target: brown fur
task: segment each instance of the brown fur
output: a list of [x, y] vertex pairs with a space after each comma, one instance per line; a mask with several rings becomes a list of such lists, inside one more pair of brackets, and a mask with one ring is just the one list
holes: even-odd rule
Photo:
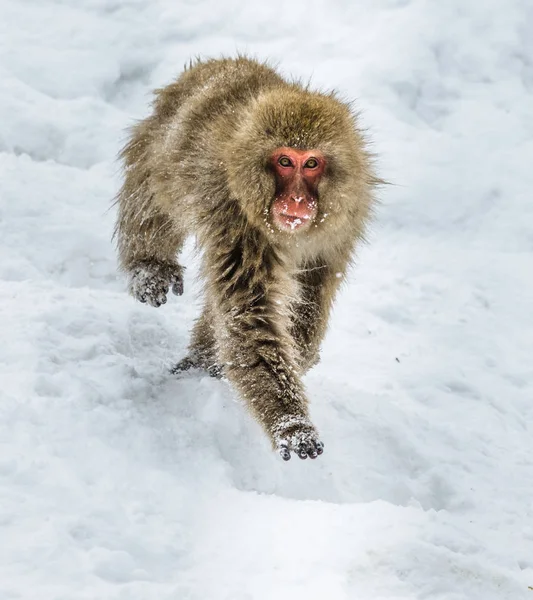
[[[165, 302], [169, 285], [180, 294], [182, 269], [175, 258], [188, 234], [195, 234], [203, 252], [203, 273], [206, 283], [204, 310], [193, 331], [189, 356], [178, 365], [178, 370], [196, 366], [228, 377], [285, 459], [295, 450], [301, 457], [322, 453], [318, 435], [308, 416], [307, 400], [299, 376], [318, 361], [319, 346], [326, 330], [331, 306], [357, 242], [362, 238], [373, 200], [372, 188], [377, 183], [365, 145], [349, 107], [331, 94], [312, 92], [297, 83], [287, 82], [268, 66], [242, 57], [199, 62], [188, 69], [172, 84], [157, 91], [153, 114], [136, 126], [122, 154], [125, 166], [125, 182], [118, 196], [119, 212], [116, 230], [121, 268], [131, 274], [130, 290], [139, 299], [157, 306]], [[269, 220], [269, 209], [274, 196], [275, 181], [268, 167], [268, 156], [276, 148], [319, 149], [327, 159], [327, 170], [319, 185], [318, 216], [312, 227], [300, 234], [277, 231]]]

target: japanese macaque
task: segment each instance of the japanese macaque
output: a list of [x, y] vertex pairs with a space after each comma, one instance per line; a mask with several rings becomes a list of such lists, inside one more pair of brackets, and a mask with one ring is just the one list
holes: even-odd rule
[[371, 212], [374, 186], [378, 183], [365, 144], [349, 106], [330, 94], [316, 93], [297, 83], [284, 80], [272, 67], [241, 57], [198, 62], [186, 69], [176, 81], [156, 92], [153, 114], [136, 125], [121, 155], [125, 166], [125, 181], [118, 195], [118, 218], [116, 228], [120, 266], [129, 276], [129, 291], [137, 299], [157, 307], [165, 303], [170, 288], [177, 296], [183, 293], [183, 268], [176, 259], [186, 237], [194, 234], [202, 250], [205, 290], [203, 310], [193, 329], [188, 354], [174, 369], [174, 373], [194, 367], [228, 378], [285, 461], [293, 453], [302, 458], [316, 458], [325, 448], [311, 420], [301, 376], [318, 361], [320, 344], [326, 331], [331, 306]]

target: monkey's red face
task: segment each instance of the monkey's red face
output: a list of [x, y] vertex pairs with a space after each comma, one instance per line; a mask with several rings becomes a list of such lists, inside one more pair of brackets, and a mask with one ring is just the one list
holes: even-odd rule
[[276, 191], [274, 200], [271, 206], [271, 217], [273, 222], [281, 231], [294, 232], [306, 229], [314, 222], [318, 212], [318, 185], [325, 168], [325, 157], [319, 150], [298, 150], [293, 148], [283, 147], [275, 150], [271, 156], [271, 163], [276, 181]]

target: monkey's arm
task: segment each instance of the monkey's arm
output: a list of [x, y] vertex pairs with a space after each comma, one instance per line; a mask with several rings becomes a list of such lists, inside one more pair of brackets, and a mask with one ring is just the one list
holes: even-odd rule
[[285, 460], [290, 459], [290, 452], [294, 451], [302, 458], [314, 458], [323, 452], [323, 445], [308, 415], [308, 403], [298, 374], [297, 353], [290, 331], [291, 322], [289, 308], [291, 295], [296, 292], [294, 283], [270, 246], [261, 247], [257, 240], [238, 238], [225, 250], [221, 250], [222, 244], [212, 248], [207, 257], [207, 271], [210, 292], [214, 301], [214, 325], [217, 332], [219, 357], [227, 377], [237, 389], [252, 413], [268, 434], [274, 446]]
[[124, 185], [118, 196], [118, 216], [115, 233], [119, 252], [120, 267], [129, 274], [129, 291], [138, 301], [145, 302], [157, 307], [166, 302], [166, 296], [170, 287], [177, 296], [183, 293], [183, 269], [177, 261], [176, 256], [182, 245], [184, 237], [168, 214], [155, 205], [147, 176], [139, 182], [139, 174], [132, 169], [127, 175]]

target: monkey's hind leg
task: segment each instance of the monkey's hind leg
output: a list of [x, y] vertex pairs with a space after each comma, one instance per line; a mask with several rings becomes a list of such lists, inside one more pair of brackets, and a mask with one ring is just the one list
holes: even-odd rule
[[221, 378], [223, 374], [223, 368], [217, 361], [216, 343], [215, 338], [211, 312], [206, 305], [201, 315], [194, 326], [189, 347], [189, 352], [187, 356], [180, 361], [171, 369], [171, 373], [175, 374], [192, 369], [200, 369], [205, 371], [212, 377]]

